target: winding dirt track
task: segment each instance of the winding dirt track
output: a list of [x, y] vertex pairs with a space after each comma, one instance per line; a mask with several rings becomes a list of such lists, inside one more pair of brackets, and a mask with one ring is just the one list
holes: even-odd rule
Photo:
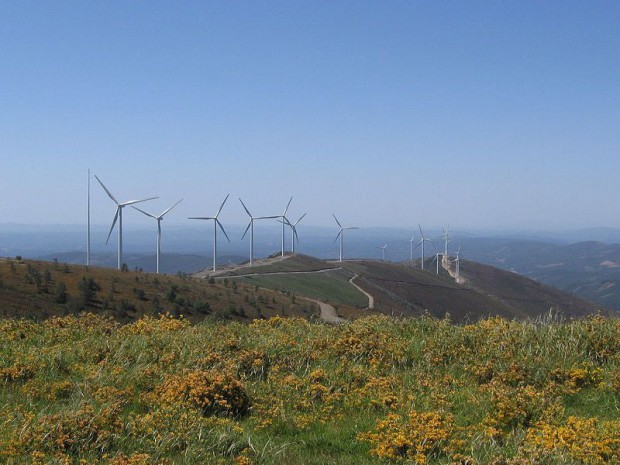
[[[275, 272], [253, 273], [231, 276], [217, 276], [217, 274], [224, 273], [242, 268], [249, 267], [248, 263], [240, 266], [226, 268], [214, 273], [207, 270], [203, 272], [194, 274], [197, 277], [205, 277], [209, 275], [215, 279], [221, 280], [226, 278], [230, 279], [257, 276], [278, 275], [323, 273], [333, 271], [342, 270], [341, 267], [326, 268], [317, 270], [305, 271], [283, 271]], [[317, 304], [320, 310], [320, 317], [326, 322], [332, 324], [339, 324], [346, 323], [348, 320], [339, 317], [334, 307], [326, 302], [305, 297], [299, 297], [300, 299]], [[359, 276], [355, 275], [349, 279], [349, 283], [369, 298], [368, 309], [374, 309], [374, 297], [352, 281]], [[278, 261], [286, 260], [289, 257], [276, 257], [271, 259], [264, 259], [261, 264], [269, 264]]]
[[349, 279], [349, 282], [361, 292], [367, 296], [369, 302], [368, 305], [367, 309], [374, 309], [374, 297], [369, 293], [356, 284], [355, 285], [354, 281], [358, 276], [356, 273], [354, 276]]

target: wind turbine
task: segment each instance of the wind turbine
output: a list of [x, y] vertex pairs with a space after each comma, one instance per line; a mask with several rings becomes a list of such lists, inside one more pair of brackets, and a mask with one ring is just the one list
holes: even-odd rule
[[436, 262], [436, 273], [438, 276], [439, 272], [439, 262], [438, 258], [440, 254], [441, 253], [437, 253], [436, 252], [435, 257], [431, 263]]
[[340, 229], [338, 234], [335, 239], [334, 242], [340, 238], [340, 244], [339, 261], [342, 262], [343, 258], [343, 244], [344, 230], [351, 229], [360, 229], [357, 227], [343, 227], [336, 217], [335, 218], [335, 214], [333, 214], [334, 218], [338, 225]]
[[377, 247], [382, 250], [382, 261], [385, 261], [385, 256], [387, 245], [387, 243], [383, 246]]
[[460, 246], [457, 252], [456, 251], [455, 268], [455, 278], [458, 282], [458, 279], [460, 275], [460, 258], [461, 248]]
[[213, 271], [216, 271], [217, 244], [217, 226], [219, 226], [222, 231], [229, 242], [231, 242], [227, 234], [218, 218], [221, 211], [229, 196], [229, 193], [225, 198], [217, 212], [214, 217], [191, 217], [187, 219], [212, 220], [214, 221], [213, 251]]
[[421, 238], [417, 245], [421, 245], [421, 269], [424, 269], [424, 250], [425, 252], [424, 243], [427, 242], [432, 242], [431, 240], [425, 237], [423, 233], [420, 224], [419, 227]]
[[[308, 214], [306, 213], [305, 213], [294, 223], [287, 222], [288, 225], [291, 229], [291, 253], [295, 253], [295, 243], [296, 239], [298, 242], [298, 237], [296, 229], [297, 224]], [[284, 225], [284, 221], [277, 220], [283, 223]]]
[[90, 266], [90, 262], [91, 240], [91, 221], [90, 190], [90, 179], [91, 181], [90, 173], [90, 169], [88, 169], [88, 176], [87, 199], [87, 249], [86, 262], [86, 266]]
[[239, 199], [243, 207], [250, 218], [250, 221], [241, 239], [243, 240], [249, 229], [250, 231], [250, 267], [253, 263], [253, 224], [255, 220], [264, 219], [276, 219], [281, 217], [280, 215], [272, 216], [253, 217], [241, 199], [240, 197]]
[[156, 273], [159, 274], [160, 270], [160, 264], [161, 242], [161, 221], [165, 215], [183, 200], [182, 198], [173, 205], [157, 216], [140, 209], [134, 206], [131, 207], [152, 218], [154, 218], [157, 222], [157, 229], [158, 227], [157, 236], [157, 242], [156, 265]]
[[286, 214], [293, 198], [292, 195], [281, 217], [279, 217], [283, 220], [281, 221], [282, 225], [282, 238], [281, 240], [282, 244], [281, 251], [282, 257], [284, 257], [285, 251], [285, 224], [292, 225], [286, 216]]
[[441, 237], [445, 238], [444, 239], [445, 246], [444, 249], [444, 254], [447, 258], [448, 254], [448, 244], [451, 240], [448, 229], [449, 229], [449, 225], [447, 228], [443, 229], [444, 232]]
[[408, 241], [407, 241], [410, 245], [410, 261], [413, 261], [413, 250], [414, 246], [413, 244], [415, 240], [415, 238], [413, 235], [412, 238]]
[[158, 198], [159, 197], [152, 197], [144, 199], [136, 200], [132, 200], [124, 202], [118, 202], [112, 194], [105, 186], [99, 178], [95, 174], [95, 177], [107, 194], [113, 200], [117, 206], [116, 212], [107, 238], [106, 243], [107, 244], [115, 225], [118, 219], [119, 224], [118, 233], [118, 257], [117, 266], [120, 271], [122, 264], [122, 211], [124, 207], [130, 205]]

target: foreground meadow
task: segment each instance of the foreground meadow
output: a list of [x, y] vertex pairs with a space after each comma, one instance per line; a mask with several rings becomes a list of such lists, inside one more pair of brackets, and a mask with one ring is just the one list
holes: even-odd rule
[[403, 320], [372, 316], [342, 326], [329, 326], [300, 319], [273, 318], [248, 324], [207, 322], [193, 325], [183, 319], [146, 317], [125, 326], [91, 314], [50, 319], [41, 323], [24, 320], [0, 320], [0, 463], [173, 464], [353, 464], [376, 463], [489, 464], [600, 464], [620, 461], [620, 321], [598, 317], [564, 323], [554, 318], [533, 322], [516, 322], [495, 318], [462, 327], [427, 317]]

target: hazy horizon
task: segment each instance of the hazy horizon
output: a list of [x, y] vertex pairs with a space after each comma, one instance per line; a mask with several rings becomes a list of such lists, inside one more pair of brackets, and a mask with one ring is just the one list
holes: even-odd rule
[[[153, 196], [161, 197], [140, 207], [157, 214], [181, 198], [186, 199], [165, 218], [164, 224], [184, 223], [189, 216], [213, 216], [226, 194], [232, 194], [220, 217], [224, 224], [246, 224], [247, 217], [238, 200], [240, 196], [254, 215], [279, 215], [294, 194], [288, 218], [295, 219], [308, 211], [304, 226], [333, 227], [333, 212], [343, 224], [363, 227], [428, 228], [449, 226], [462, 230], [566, 230], [600, 227], [620, 228], [620, 199], [617, 175], [620, 170], [620, 59], [620, 4], [613, 2], [528, 2], [508, 3], [412, 2], [236, 2], [108, 2], [2, 3], [0, 9], [4, 25], [0, 33], [4, 66], [0, 67], [0, 167], [0, 221], [4, 224], [86, 224], [87, 169], [91, 169], [120, 201]], [[110, 226], [116, 208], [92, 176], [92, 223]], [[124, 227], [154, 227], [154, 220], [125, 208]]]

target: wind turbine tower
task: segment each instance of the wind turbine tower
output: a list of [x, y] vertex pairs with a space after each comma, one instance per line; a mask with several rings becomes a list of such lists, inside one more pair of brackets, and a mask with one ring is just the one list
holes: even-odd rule
[[385, 261], [385, 256], [387, 245], [387, 243], [382, 246], [378, 247], [382, 250], [382, 261]]
[[243, 240], [249, 229], [250, 231], [250, 266], [254, 265], [253, 264], [253, 225], [255, 220], [264, 219], [276, 219], [281, 217], [280, 215], [272, 216], [253, 217], [241, 199], [240, 197], [239, 199], [243, 207], [250, 218], [250, 221], [241, 239]]
[[413, 235], [412, 237], [408, 242], [410, 245], [410, 261], [413, 261], [413, 251], [414, 245], [413, 245], [415, 238]]
[[443, 230], [444, 232], [442, 236], [440, 236], [444, 238], [444, 256], [448, 257], [448, 244], [451, 240], [448, 229], [449, 229], [449, 225], [448, 228], [447, 228]]
[[295, 251], [295, 241], [298, 241], [298, 235], [296, 229], [297, 224], [305, 217], [307, 213], [304, 213], [296, 222], [291, 224], [289, 222], [289, 226], [291, 227], [292, 234], [291, 232], [292, 237], [291, 242], [292, 246], [291, 247], [291, 252], [294, 253]]
[[152, 197], [144, 199], [136, 200], [132, 200], [124, 202], [118, 202], [112, 194], [105, 186], [99, 178], [95, 174], [95, 177], [110, 198], [114, 201], [117, 206], [115, 215], [107, 238], [106, 243], [107, 244], [115, 225], [118, 219], [119, 224], [118, 233], [118, 253], [117, 266], [120, 271], [122, 264], [122, 211], [125, 206], [131, 205], [149, 200], [157, 199], [159, 197]]
[[173, 205], [157, 216], [140, 209], [134, 206], [131, 207], [138, 211], [139, 211], [145, 215], [155, 219], [157, 222], [157, 240], [156, 263], [156, 273], [159, 274], [160, 272], [160, 264], [161, 242], [161, 222], [164, 216], [184, 199], [181, 199]]
[[334, 218], [340, 229], [338, 234], [334, 242], [339, 239], [340, 239], [339, 256], [339, 261], [342, 262], [343, 260], [343, 243], [344, 231], [350, 229], [360, 229], [357, 227], [343, 227], [336, 217], [335, 218], [335, 214], [333, 214]]
[[86, 262], [86, 266], [90, 266], [90, 262], [91, 240], [91, 231], [90, 198], [90, 169], [88, 169], [87, 202], [87, 249]]
[[210, 220], [214, 220], [213, 250], [213, 265], [212, 270], [216, 272], [217, 258], [217, 227], [219, 226], [222, 231], [229, 242], [231, 242], [227, 234], [218, 218], [219, 215], [230, 194], [228, 194], [225, 198], [217, 212], [214, 217], [191, 217], [187, 219]]
[[419, 229], [421, 237], [420, 242], [419, 240], [418, 245], [421, 245], [421, 269], [424, 269], [424, 264], [425, 250], [424, 243], [427, 242], [432, 242], [431, 240], [425, 237], [423, 233], [420, 225], [419, 224]]
[[457, 281], [458, 281], [460, 274], [460, 258], [461, 248], [460, 246], [457, 252], [456, 251], [455, 268], [455, 277]]
[[292, 195], [281, 217], [282, 221], [282, 229], [281, 244], [282, 242], [281, 251], [282, 257], [284, 257], [285, 251], [285, 224], [292, 225], [286, 216], [286, 214], [293, 198]]

